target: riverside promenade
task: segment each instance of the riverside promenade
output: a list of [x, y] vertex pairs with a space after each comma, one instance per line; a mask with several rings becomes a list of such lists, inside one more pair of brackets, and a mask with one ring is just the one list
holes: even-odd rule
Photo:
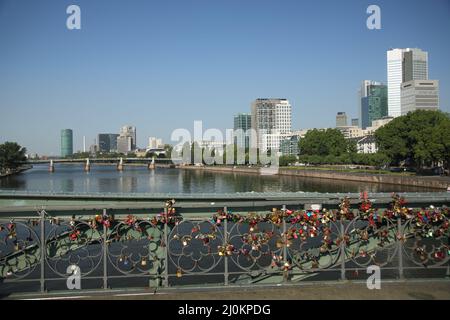
[[366, 300], [370, 299], [383, 300], [450, 300], [450, 280], [430, 280], [422, 281], [413, 280], [401, 282], [382, 282], [380, 290], [369, 290], [364, 282], [307, 283], [300, 285], [286, 285], [282, 286], [242, 288], [240, 287], [220, 288], [220, 290], [180, 288], [173, 290], [154, 290], [148, 289], [144, 290], [112, 291], [106, 293], [101, 291], [63, 292], [44, 295], [30, 294], [18, 294], [4, 298], [11, 299], [56, 300], [60, 299], [81, 300], [199, 300], [273, 300], [281, 299], [294, 300]]
[[[309, 168], [307, 169], [295, 169], [287, 167], [280, 167], [276, 174], [281, 175], [334, 180], [377, 183], [382, 184], [403, 185], [436, 189], [444, 191], [450, 188], [450, 177], [446, 176], [422, 176], [395, 174], [370, 173], [360, 172], [345, 172], [337, 170], [329, 170]], [[220, 166], [180, 166], [179, 169], [190, 170], [199, 170], [216, 172], [229, 173], [264, 174], [265, 168], [254, 167]]]

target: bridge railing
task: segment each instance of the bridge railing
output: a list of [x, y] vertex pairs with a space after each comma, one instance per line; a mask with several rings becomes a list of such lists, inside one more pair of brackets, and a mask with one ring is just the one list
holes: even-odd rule
[[67, 290], [68, 281], [78, 275], [83, 289], [106, 289], [124, 287], [137, 287], [164, 288], [188, 285], [195, 286], [213, 285], [218, 286], [296, 283], [313, 280], [362, 280], [368, 277], [367, 266], [380, 266], [383, 279], [449, 277], [450, 238], [449, 229], [449, 210], [445, 207], [439, 208], [407, 209], [398, 198], [387, 209], [374, 209], [368, 200], [362, 200], [360, 210], [350, 209], [344, 198], [338, 210], [290, 210], [282, 206], [267, 212], [234, 213], [231, 208], [226, 207], [212, 214], [210, 218], [186, 219], [176, 213], [170, 201], [161, 213], [156, 215], [141, 214], [118, 217], [110, 215], [106, 209], [91, 217], [56, 218], [44, 210], [39, 210], [37, 218], [0, 221], [0, 292]]

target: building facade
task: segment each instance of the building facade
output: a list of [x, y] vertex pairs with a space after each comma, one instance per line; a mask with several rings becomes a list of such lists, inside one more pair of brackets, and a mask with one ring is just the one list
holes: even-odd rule
[[293, 155], [298, 156], [300, 152], [299, 151], [299, 145], [300, 137], [297, 135], [292, 135], [289, 137], [285, 138], [280, 141], [280, 151], [282, 155]]
[[250, 133], [251, 127], [251, 114], [245, 113], [239, 113], [234, 116], [234, 127], [233, 134], [234, 144], [239, 148], [245, 148], [245, 150], [249, 149], [250, 147], [251, 131]]
[[129, 151], [136, 149], [137, 145], [136, 136], [136, 127], [130, 126], [127, 125], [120, 128], [120, 137], [130, 137], [131, 139], [131, 150]]
[[164, 148], [163, 142], [162, 139], [154, 137], [149, 137], [148, 148], [146, 149], [157, 149]]
[[388, 116], [388, 107], [387, 86], [379, 82], [364, 80], [361, 91], [359, 116], [360, 122], [360, 127], [364, 129], [372, 125], [372, 121]]
[[417, 110], [439, 110], [439, 80], [412, 80], [407, 82], [402, 83], [401, 90], [401, 115], [405, 115], [409, 112]]
[[344, 127], [348, 126], [347, 116], [345, 112], [338, 112], [336, 116], [336, 127]]
[[104, 133], [102, 134], [98, 134], [98, 151], [101, 152], [116, 152], [117, 150], [117, 140], [119, 136], [119, 134]]
[[401, 83], [413, 80], [428, 80], [428, 53], [417, 48], [412, 48], [400, 49], [396, 49], [391, 49], [387, 51], [387, 68], [388, 90], [388, 115], [394, 117], [401, 116]]
[[65, 157], [73, 155], [73, 131], [70, 129], [64, 129], [62, 130], [61, 131], [61, 157]]
[[266, 151], [270, 149], [279, 151], [280, 141], [284, 135], [291, 133], [291, 105], [287, 99], [256, 99], [251, 106], [251, 124], [252, 128], [255, 132], [256, 138], [256, 143], [250, 139], [251, 147], [258, 147], [261, 151]]

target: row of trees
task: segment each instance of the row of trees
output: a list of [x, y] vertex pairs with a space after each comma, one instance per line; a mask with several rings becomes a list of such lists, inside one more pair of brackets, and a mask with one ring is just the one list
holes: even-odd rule
[[0, 172], [3, 173], [16, 170], [20, 165], [21, 162], [26, 160], [26, 148], [21, 147], [21, 146], [14, 142], [6, 142], [0, 145]]
[[[308, 131], [304, 138], [300, 140], [299, 147], [301, 154], [298, 160], [300, 162], [314, 164], [360, 164], [376, 166], [391, 165], [399, 165], [414, 166], [419, 170], [425, 167], [437, 166], [442, 163], [449, 170], [450, 160], [450, 116], [440, 111], [417, 110], [406, 115], [398, 117], [379, 129], [375, 133], [375, 140], [378, 147], [378, 152], [373, 154], [358, 154], [355, 140], [345, 139], [342, 133], [336, 129], [319, 130], [315, 129]], [[280, 165], [287, 162], [280, 160]]]

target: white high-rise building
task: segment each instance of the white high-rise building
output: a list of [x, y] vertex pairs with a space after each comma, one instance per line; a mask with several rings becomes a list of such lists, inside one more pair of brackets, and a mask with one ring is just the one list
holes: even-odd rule
[[287, 99], [256, 99], [251, 106], [251, 125], [256, 134], [256, 144], [251, 140], [251, 148], [257, 147], [264, 151], [270, 149], [278, 151], [280, 146], [280, 142], [286, 135], [291, 133], [292, 129], [291, 116], [291, 105]]
[[396, 49], [391, 49], [387, 51], [387, 65], [388, 99], [388, 115], [392, 117], [396, 117], [401, 115], [401, 83], [413, 80], [428, 80], [428, 53], [417, 48], [412, 48], [400, 49]]
[[163, 142], [162, 139], [154, 137], [149, 137], [149, 140], [148, 149], [153, 149], [164, 148]]

